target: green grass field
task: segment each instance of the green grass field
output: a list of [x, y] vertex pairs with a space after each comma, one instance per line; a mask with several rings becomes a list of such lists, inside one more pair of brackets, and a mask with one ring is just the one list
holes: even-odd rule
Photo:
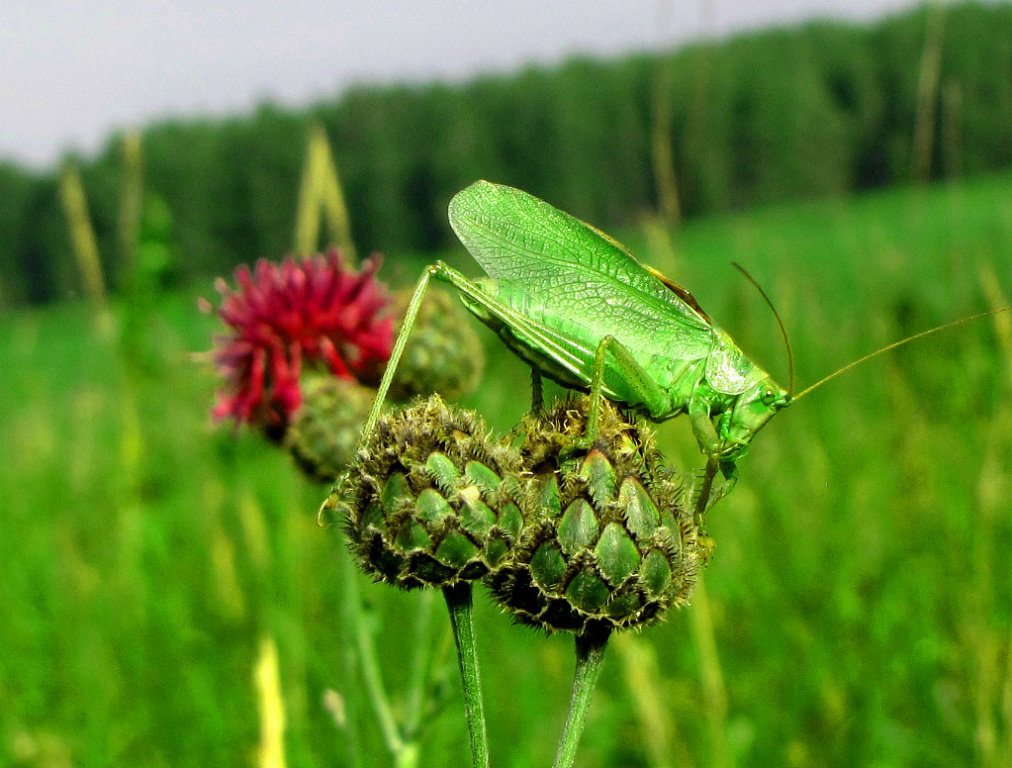
[[[196, 312], [195, 296], [215, 297], [209, 284], [162, 299], [143, 325], [150, 351], [140, 359], [124, 357], [114, 338], [97, 333], [89, 306], [76, 303], [0, 316], [0, 368], [7, 376], [0, 405], [0, 764], [32, 766], [239, 766], [255, 764], [260, 735], [253, 671], [262, 636], [276, 639], [286, 720], [285, 753], [290, 766], [390, 765], [349, 657], [338, 532], [317, 527], [314, 515], [326, 492], [299, 477], [287, 457], [252, 434], [210, 423], [215, 375], [190, 355], [208, 348], [217, 322]], [[577, 763], [582, 766], [987, 766], [1012, 766], [1012, 317], [1004, 315], [954, 329], [870, 362], [803, 399], [770, 422], [740, 466], [741, 481], [708, 521], [717, 549], [692, 607], [610, 649]], [[792, 337], [800, 388], [869, 350], [935, 324], [1007, 303], [1012, 296], [1012, 175], [948, 186], [781, 207], [693, 222], [652, 253], [638, 232], [628, 236], [633, 250], [691, 288], [704, 308], [786, 386], [786, 356], [769, 309], [729, 262], [743, 263], [774, 298]], [[572, 640], [515, 627], [480, 595], [477, 618], [494, 766], [550, 766], [569, 697]], [[468, 765], [459, 687], [441, 603], [366, 582], [359, 585], [375, 619], [385, 676], [400, 707], [418, 606], [429, 605], [438, 629], [431, 643], [446, 701], [425, 721], [424, 767]], [[493, 361], [481, 392], [466, 402], [505, 430], [522, 415], [515, 393], [527, 372], [486, 333]], [[703, 465], [683, 418], [659, 428], [671, 462], [687, 471]], [[328, 688], [340, 692], [356, 728], [341, 730], [322, 702]], [[385, 271], [410, 282], [422, 264], [389, 254]], [[462, 252], [452, 260], [475, 274]]]

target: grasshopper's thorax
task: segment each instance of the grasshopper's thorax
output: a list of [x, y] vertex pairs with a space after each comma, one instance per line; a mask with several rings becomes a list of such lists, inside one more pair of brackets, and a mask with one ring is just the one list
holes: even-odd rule
[[736, 344], [727, 332], [717, 326], [713, 326], [713, 344], [705, 362], [705, 381], [716, 392], [732, 396], [738, 396], [755, 386], [759, 382], [769, 378], [768, 374], [751, 360]]

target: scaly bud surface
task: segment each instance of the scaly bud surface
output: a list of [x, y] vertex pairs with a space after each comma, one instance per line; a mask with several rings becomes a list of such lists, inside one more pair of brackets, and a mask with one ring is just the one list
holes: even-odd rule
[[407, 589], [425, 586], [445, 586], [481, 578], [499, 569], [510, 558], [521, 529], [520, 453], [510, 444], [493, 440], [484, 422], [474, 413], [446, 405], [437, 394], [428, 400], [380, 418], [373, 435], [325, 504], [344, 516], [352, 547], [362, 569], [379, 580]]
[[284, 443], [302, 471], [313, 480], [333, 483], [353, 460], [362, 429], [376, 393], [374, 389], [363, 386], [356, 382], [325, 375], [304, 375], [302, 385], [302, 402], [284, 435]]
[[590, 447], [582, 440], [587, 422], [586, 398], [562, 401], [550, 410], [528, 416], [519, 427], [524, 468], [530, 474], [524, 505], [524, 531], [511, 561], [487, 580], [498, 602], [519, 621], [551, 632], [565, 630], [580, 634], [590, 629], [615, 629], [645, 625], [658, 619], [671, 605], [687, 604], [701, 559], [690, 501], [691, 485], [664, 468], [651, 431], [646, 425], [631, 423], [613, 404], [604, 401], [598, 438]]

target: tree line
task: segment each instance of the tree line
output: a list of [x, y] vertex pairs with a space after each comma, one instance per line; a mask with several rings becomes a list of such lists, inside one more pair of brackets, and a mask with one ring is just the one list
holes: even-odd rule
[[[236, 263], [279, 257], [290, 249], [309, 124], [322, 125], [334, 151], [359, 252], [429, 252], [451, 244], [445, 213], [449, 196], [478, 177], [516, 185], [602, 226], [627, 224], [657, 212], [665, 178], [677, 200], [664, 213], [687, 217], [776, 201], [835, 195], [897, 183], [987, 172], [1012, 167], [1012, 6], [1005, 4], [942, 4], [863, 25], [826, 21], [691, 44], [667, 53], [635, 54], [612, 59], [574, 58], [556, 66], [532, 66], [511, 74], [481, 76], [462, 84], [360, 86], [299, 111], [265, 103], [252, 114], [222, 119], [176, 119], [150, 125], [142, 131], [145, 210], [156, 209], [173, 254], [164, 279], [182, 281], [230, 271]], [[37, 173], [0, 162], [0, 305], [46, 302], [79, 292], [66, 221], [59, 197], [59, 172]], [[123, 161], [120, 137], [113, 137], [96, 158], [67, 158], [78, 165], [106, 275], [114, 290], [130, 279], [117, 246]]]

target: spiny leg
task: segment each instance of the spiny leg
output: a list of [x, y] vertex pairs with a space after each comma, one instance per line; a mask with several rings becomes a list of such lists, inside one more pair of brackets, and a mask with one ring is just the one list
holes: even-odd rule
[[460, 294], [480, 303], [488, 302], [488, 298], [477, 286], [440, 260], [426, 268], [418, 282], [405, 313], [401, 328], [392, 350], [359, 444], [359, 448], [365, 445], [375, 427], [396, 371], [419, 312], [430, 279], [435, 278], [448, 284]]
[[587, 423], [584, 438], [591, 445], [597, 438], [600, 422], [601, 402], [604, 396], [603, 392], [607, 350], [615, 341], [613, 337], [609, 335], [604, 337], [598, 345], [595, 353], [594, 366], [589, 395], [590, 400]]
[[536, 414], [541, 412], [544, 407], [543, 378], [537, 368], [531, 367], [531, 413]]
[[715, 456], [710, 456], [702, 475], [702, 480], [698, 490], [695, 504], [694, 513], [695, 522], [700, 529], [705, 530], [704, 520], [712, 492], [714, 479], [719, 467], [719, 463]]
[[370, 438], [375, 427], [413, 326], [415, 322], [431, 277], [437, 274], [439, 265], [431, 265], [426, 268], [418, 282], [409, 303], [399, 332], [391, 353], [359, 442], [358, 448], [362, 449]]
[[712, 503], [714, 503], [728, 494], [735, 486], [738, 480], [737, 464], [733, 461], [725, 459], [721, 459], [719, 463], [721, 472], [724, 476], [725, 480], [718, 489], [717, 494]]
[[[700, 522], [706, 511], [733, 489], [738, 477], [736, 465], [733, 460], [720, 457], [720, 442], [711, 420], [708, 408], [701, 402], [690, 403], [688, 411], [692, 428], [701, 452], [708, 457], [695, 507], [696, 520]], [[714, 489], [713, 484], [719, 470], [726, 480]]]
[[596, 440], [600, 424], [602, 401], [605, 397], [605, 376], [608, 364], [612, 364], [611, 376], [629, 393], [622, 398], [614, 396], [608, 397], [613, 401], [636, 407], [649, 414], [662, 413], [669, 396], [667, 391], [652, 378], [623, 344], [611, 335], [606, 335], [599, 343], [595, 352], [594, 365], [590, 382], [590, 401], [585, 440], [591, 443]]
[[[358, 443], [357, 452], [364, 449], [372, 435], [377, 423], [388, 392], [411, 331], [415, 322], [430, 279], [439, 272], [438, 265], [432, 265], [426, 268], [418, 282], [405, 313], [402, 325], [394, 344], [370, 411]], [[322, 525], [329, 514], [331, 506], [329, 498], [321, 507], [317, 516], [317, 523]], [[351, 470], [350, 464], [335, 481], [335, 490], [344, 487]]]
[[[719, 459], [715, 454], [708, 457], [706, 466], [702, 472], [702, 478], [696, 498], [694, 509], [694, 514], [697, 524], [704, 528], [704, 521], [707, 511], [734, 488], [738, 478], [736, 467], [733, 463]], [[724, 476], [725, 480], [714, 488], [714, 481], [719, 470]]]

